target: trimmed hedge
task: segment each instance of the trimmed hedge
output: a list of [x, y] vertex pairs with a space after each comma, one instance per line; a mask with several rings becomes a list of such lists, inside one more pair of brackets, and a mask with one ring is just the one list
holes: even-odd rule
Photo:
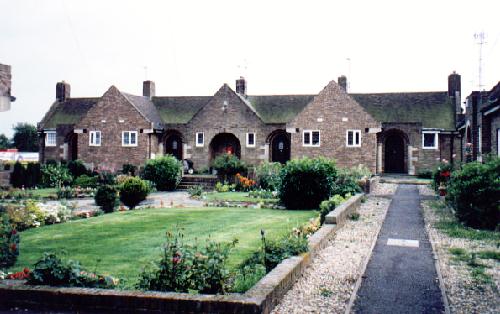
[[476, 162], [469, 163], [463, 166], [461, 170], [454, 171], [451, 175], [448, 185], [448, 194], [446, 199], [456, 211], [456, 215], [459, 220], [468, 226], [476, 228], [493, 230], [500, 227], [500, 158], [494, 158], [483, 164]]
[[144, 170], [142, 176], [143, 178], [152, 182], [156, 185], [156, 189], [160, 191], [167, 191], [174, 190], [180, 182], [182, 178], [182, 166], [181, 162], [171, 155], [168, 155], [155, 159], [148, 160], [145, 165]]
[[281, 202], [289, 209], [317, 209], [322, 201], [328, 199], [332, 194], [337, 175], [337, 171], [334, 160], [323, 158], [310, 159], [306, 157], [302, 159], [295, 159], [288, 162], [282, 169], [280, 174], [281, 182], [279, 193]]
[[149, 185], [143, 180], [137, 177], [131, 177], [124, 182], [124, 183], [120, 185], [120, 200], [127, 206], [131, 209], [135, 208], [139, 203], [145, 200], [150, 191]]

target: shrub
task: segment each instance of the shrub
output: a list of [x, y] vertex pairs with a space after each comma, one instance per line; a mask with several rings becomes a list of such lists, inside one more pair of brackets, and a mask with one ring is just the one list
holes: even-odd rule
[[310, 159], [306, 157], [305, 158], [292, 160], [287, 163], [282, 169], [280, 174], [281, 182], [279, 194], [281, 202], [289, 209], [315, 209], [319, 207], [320, 202], [328, 198], [332, 193], [334, 187], [337, 172], [334, 161], [323, 158]]
[[90, 175], [90, 171], [86, 168], [82, 160], [72, 160], [67, 163], [67, 167], [69, 172], [72, 176], [75, 179], [83, 175]]
[[331, 197], [327, 200], [321, 202], [320, 207], [320, 223], [323, 224], [328, 213], [332, 211], [341, 204], [351, 197], [351, 194], [348, 193], [344, 196], [337, 194]]
[[117, 280], [109, 276], [98, 275], [93, 273], [88, 272], [76, 261], [65, 261], [61, 259], [54, 253], [44, 253], [43, 257], [35, 263], [33, 271], [29, 274], [28, 284], [37, 285], [63, 286], [78, 287], [101, 288], [112, 288], [116, 286]]
[[440, 186], [442, 182], [445, 186], [447, 184], [450, 178], [453, 167], [447, 160], [443, 159], [438, 166], [434, 171], [432, 175], [433, 185], [434, 189], [437, 190], [439, 186]]
[[44, 224], [45, 219], [45, 215], [37, 205], [34, 201], [27, 200], [24, 205], [18, 206], [8, 206], [7, 210], [10, 220], [16, 230], [21, 231], [34, 227], [38, 227]]
[[468, 163], [460, 170], [453, 172], [449, 182], [447, 199], [451, 206], [455, 208], [457, 218], [468, 226], [475, 228], [488, 229], [494, 229], [498, 227], [500, 223], [500, 158], [495, 158], [484, 164], [477, 162]]
[[204, 241], [205, 245], [201, 246], [197, 243], [190, 245], [183, 242], [183, 234], [180, 232], [166, 232], [167, 240], [163, 248], [162, 256], [159, 262], [155, 263], [154, 269], [146, 270], [142, 273], [136, 288], [159, 291], [169, 291], [182, 292], [195, 291], [201, 293], [222, 293], [226, 292], [228, 287], [229, 273], [226, 267], [226, 263], [230, 253], [236, 244], [236, 240], [230, 243], [217, 243], [210, 240]]
[[152, 181], [156, 186], [159, 191], [165, 191], [174, 190], [180, 182], [182, 177], [182, 163], [173, 156], [167, 155], [162, 157], [155, 159], [148, 160], [145, 165], [142, 177], [147, 180]]
[[137, 166], [136, 166], [132, 164], [123, 164], [122, 169], [122, 173], [126, 175], [128, 175], [135, 176], [137, 171]]
[[0, 269], [7, 268], [15, 264], [16, 261], [19, 254], [19, 235], [17, 231], [10, 221], [9, 216], [5, 213], [3, 208], [0, 208]]
[[337, 177], [335, 183], [332, 193], [334, 195], [339, 194], [337, 195], [345, 196], [347, 193], [352, 195], [361, 192], [361, 188], [358, 183], [359, 177], [349, 169], [340, 169], [337, 173]]
[[417, 177], [419, 178], [426, 179], [431, 179], [433, 178], [433, 174], [432, 170], [421, 170], [417, 173]]
[[74, 193], [73, 189], [64, 187], [62, 187], [57, 189], [56, 194], [58, 199], [70, 199], [74, 197], [75, 196]]
[[234, 184], [229, 184], [225, 183], [217, 182], [215, 186], [215, 189], [216, 191], [221, 193], [224, 192], [234, 191], [236, 187], [236, 185]]
[[21, 163], [17, 162], [14, 165], [13, 172], [11, 173], [10, 182], [11, 183], [13, 187], [20, 188], [24, 186], [25, 184], [26, 172], [27, 172], [25, 167], [21, 164]]
[[41, 168], [42, 178], [42, 182], [44, 186], [49, 187], [60, 187], [64, 185], [68, 185], [72, 182], [72, 177], [69, 172], [67, 167], [59, 164], [44, 164]]
[[261, 164], [256, 168], [256, 175], [257, 181], [261, 189], [273, 191], [278, 191], [281, 181], [280, 176], [280, 172], [282, 167], [281, 163], [273, 162], [274, 163], [265, 162]]
[[137, 177], [131, 177], [123, 183], [119, 188], [120, 194], [120, 200], [127, 206], [131, 209], [135, 208], [139, 203], [145, 200], [150, 191], [148, 184], [143, 180]]
[[73, 182], [73, 186], [78, 186], [84, 188], [96, 188], [98, 184], [98, 177], [96, 176], [89, 176], [84, 174], [76, 178]]
[[97, 174], [98, 178], [98, 183], [101, 185], [114, 185], [116, 182], [116, 176], [112, 173], [108, 171], [102, 171], [94, 173]]
[[249, 193], [249, 197], [255, 198], [268, 199], [275, 199], [277, 195], [277, 193], [276, 191], [264, 190], [256, 190], [254, 191], [250, 191]]
[[199, 185], [197, 185], [190, 187], [188, 190], [188, 194], [192, 197], [196, 198], [197, 197], [201, 197], [203, 193], [203, 186]]
[[216, 170], [218, 175], [225, 181], [232, 180], [237, 173], [244, 174], [247, 172], [247, 167], [244, 162], [239, 159], [235, 155], [229, 154], [223, 154], [218, 156], [214, 159], [212, 163], [212, 167]]
[[231, 288], [231, 291], [237, 293], [244, 293], [252, 287], [262, 278], [266, 275], [266, 270], [264, 266], [260, 264], [255, 264], [253, 265], [247, 265], [239, 269], [234, 278], [234, 282]]
[[41, 182], [41, 167], [39, 163], [28, 163], [27, 166], [26, 170], [26, 174], [25, 187], [32, 188], [38, 186]]
[[117, 204], [117, 196], [118, 192], [114, 186], [108, 185], [103, 185], [98, 188], [95, 195], [94, 199], [96, 204], [106, 213], [113, 212]]

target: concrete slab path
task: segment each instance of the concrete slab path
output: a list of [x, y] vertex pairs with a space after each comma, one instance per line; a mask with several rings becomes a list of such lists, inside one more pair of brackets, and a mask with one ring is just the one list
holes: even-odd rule
[[356, 313], [441, 313], [445, 311], [431, 247], [425, 230], [423, 217], [421, 212], [419, 192], [416, 185], [399, 185], [391, 204], [366, 270], [352, 310]]

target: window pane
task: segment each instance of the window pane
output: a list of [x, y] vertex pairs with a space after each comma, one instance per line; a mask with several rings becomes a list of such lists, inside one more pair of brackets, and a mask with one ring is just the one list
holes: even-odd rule
[[316, 131], [312, 132], [312, 144], [315, 145], [319, 145], [320, 139], [320, 135], [319, 131]]
[[353, 144], [353, 133], [352, 131], [348, 131], [347, 136], [347, 144], [348, 146], [352, 146]]
[[94, 144], [94, 132], [90, 132], [90, 143], [93, 144]]
[[130, 144], [129, 139], [129, 132], [124, 132], [123, 135], [123, 144], [126, 145]]
[[254, 133], [248, 133], [248, 145], [254, 145]]
[[310, 144], [310, 132], [304, 132], [303, 137], [304, 135], [304, 139], [303, 143], [307, 145]]
[[360, 145], [360, 132], [355, 132], [355, 145]]
[[202, 133], [197, 133], [197, 143], [199, 144], [203, 144], [204, 142], [204, 134]]
[[96, 144], [99, 145], [101, 144], [101, 132], [96, 132]]
[[434, 147], [435, 141], [435, 135], [437, 134], [431, 133], [424, 133], [424, 147]]
[[133, 132], [130, 132], [130, 143], [131, 145], [135, 145], [137, 143], [136, 140], [137, 133]]

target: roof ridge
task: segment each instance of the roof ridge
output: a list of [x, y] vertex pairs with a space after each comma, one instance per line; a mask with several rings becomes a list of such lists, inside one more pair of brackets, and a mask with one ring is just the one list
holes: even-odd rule
[[152, 121], [147, 117], [145, 113], [140, 110], [136, 104], [130, 99], [128, 98], [131, 96], [138, 97], [142, 97], [134, 95], [118, 90], [119, 92], [139, 113], [144, 118], [149, 122], [151, 123], [155, 123]]

